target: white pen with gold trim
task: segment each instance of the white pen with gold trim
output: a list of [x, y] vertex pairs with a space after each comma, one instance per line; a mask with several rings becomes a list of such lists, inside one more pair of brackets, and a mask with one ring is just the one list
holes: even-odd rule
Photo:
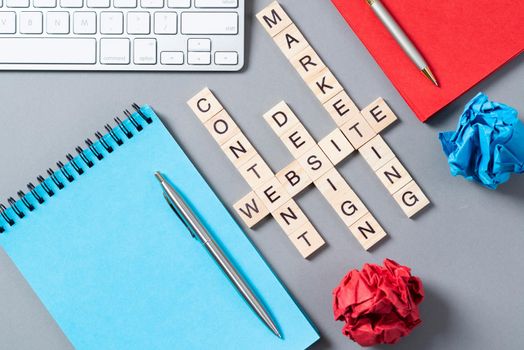
[[434, 75], [426, 62], [420, 53], [413, 44], [388, 11], [379, 0], [366, 0], [377, 16], [396, 40], [406, 54], [421, 71], [434, 85], [439, 86], [439, 85]]

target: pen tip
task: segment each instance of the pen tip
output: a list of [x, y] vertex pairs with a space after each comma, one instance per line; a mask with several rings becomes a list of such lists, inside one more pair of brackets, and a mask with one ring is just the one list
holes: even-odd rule
[[439, 85], [434, 75], [430, 69], [428, 68], [430, 67], [426, 67], [421, 70], [424, 75], [436, 86], [439, 87]]
[[158, 181], [162, 182], [164, 181], [163, 177], [159, 171], [156, 171], [155, 174], [154, 174]]

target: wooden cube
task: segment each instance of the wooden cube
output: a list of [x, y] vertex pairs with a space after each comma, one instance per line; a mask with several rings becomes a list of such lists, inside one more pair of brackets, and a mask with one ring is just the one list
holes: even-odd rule
[[328, 68], [324, 68], [321, 72], [316, 75], [308, 84], [308, 85], [320, 102], [323, 104], [335, 96], [344, 89], [332, 73]]
[[343, 90], [329, 100], [323, 105], [332, 118], [339, 127], [349, 121], [356, 115], [361, 114], [358, 108], [348, 95], [345, 90]]
[[237, 213], [248, 227], [251, 228], [254, 226], [269, 214], [269, 210], [268, 210], [254, 191], [252, 191], [233, 205]]
[[224, 108], [217, 114], [206, 122], [204, 124], [207, 129], [211, 135], [216, 141], [220, 146], [229, 140], [238, 133], [241, 132], [237, 125]]
[[340, 130], [341, 129], [335, 129], [335, 130], [322, 139], [318, 144], [323, 151], [328, 157], [333, 165], [337, 165], [339, 163], [352, 153], [355, 150], [351, 144]]
[[334, 167], [327, 157], [320, 148], [319, 146], [315, 146], [309, 150], [302, 155], [298, 160], [300, 164], [305, 170], [307, 175], [314, 181], [320, 177]]
[[366, 214], [354, 224], [350, 228], [350, 230], [355, 237], [359, 242], [365, 250], [368, 250], [381, 240], [387, 236], [387, 234], [370, 212]]
[[344, 194], [353, 192], [352, 188], [342, 176], [336, 168], [332, 168], [327, 172], [323, 175], [314, 181], [314, 184], [326, 199], [329, 202], [338, 202], [338, 199], [342, 197]]
[[283, 101], [279, 103], [266, 113], [263, 116], [266, 121], [275, 133], [279, 137], [291, 129], [294, 125], [300, 124], [299, 120], [287, 104]]
[[273, 172], [259, 154], [256, 154], [245, 163], [237, 168], [238, 170], [243, 177], [253, 190], [259, 187], [269, 180], [275, 176]]
[[303, 50], [307, 48], [309, 44], [300, 31], [293, 23], [281, 32], [274, 37], [274, 41], [281, 50], [285, 56], [289, 59], [296, 55]]
[[294, 126], [288, 131], [280, 136], [281, 140], [292, 155], [296, 159], [297, 159], [304, 154], [309, 150], [315, 146], [316, 146], [316, 142], [303, 125], [299, 123]]
[[286, 13], [276, 0], [268, 6], [258, 13], [256, 16], [261, 24], [271, 37], [275, 37], [279, 33], [293, 23]]
[[302, 78], [306, 83], [308, 82], [319, 73], [326, 67], [318, 55], [312, 47], [308, 46], [303, 50], [296, 55], [291, 58], [290, 61], [293, 66], [297, 71]]
[[295, 201], [291, 199], [282, 206], [277, 209], [271, 213], [272, 215], [286, 234], [289, 235], [296, 231], [305, 224], [309, 222], [309, 221], [304, 212], [300, 209]]
[[298, 250], [303, 258], [311, 257], [313, 253], [317, 252], [321, 247], [325, 245], [325, 242], [322, 237], [310, 222], [308, 222], [298, 230], [288, 236], [294, 245]]
[[350, 142], [355, 149], [358, 149], [376, 135], [376, 133], [366, 121], [362, 115], [356, 115], [349, 121], [340, 127], [341, 130], [346, 137]]
[[383, 166], [389, 161], [396, 156], [379, 134], [358, 149], [360, 153], [373, 170], [374, 172]]
[[312, 181], [306, 173], [304, 169], [296, 159], [294, 161], [277, 173], [276, 176], [280, 183], [281, 183], [292, 198], [312, 183]]
[[394, 194], [407, 184], [412, 180], [411, 176], [397, 158], [394, 158], [391, 160], [378, 170], [376, 172], [377, 175], [389, 192], [390, 194]]
[[203, 123], [207, 122], [210, 119], [223, 109], [222, 105], [220, 103], [211, 91], [206, 87], [198, 93], [187, 102], [188, 105], [200, 120]]
[[240, 167], [257, 153], [255, 149], [251, 144], [248, 139], [244, 136], [242, 132], [239, 132], [229, 140], [222, 145], [221, 148], [226, 155], [230, 160], [236, 168]]
[[369, 105], [364, 108], [361, 112], [367, 121], [375, 131], [377, 133], [379, 133], [398, 119], [397, 117], [387, 104], [382, 98], [379, 98], [373, 102]]
[[412, 181], [402, 188], [393, 195], [394, 198], [406, 215], [410, 218], [419, 212], [424, 208], [430, 204], [430, 202], [418, 185], [417, 185], [415, 181]]
[[255, 190], [255, 192], [265, 206], [271, 213], [283, 205], [291, 199], [291, 198], [283, 186], [276, 177], [273, 177]]
[[370, 211], [367, 208], [356, 194], [353, 190], [341, 194], [333, 199], [328, 200], [329, 203], [338, 215], [341, 218], [345, 225], [349, 227], [362, 217]]

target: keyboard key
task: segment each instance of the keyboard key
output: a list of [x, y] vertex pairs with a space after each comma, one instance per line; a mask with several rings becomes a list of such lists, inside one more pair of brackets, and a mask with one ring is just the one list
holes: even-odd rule
[[238, 0], [195, 0], [195, 7], [200, 8], [237, 8], [238, 6]]
[[0, 63], [27, 64], [96, 64], [96, 40], [93, 38], [0, 38]]
[[109, 8], [110, 4], [110, 0], [87, 0], [87, 7], [92, 8]]
[[60, 6], [63, 8], [81, 8], [83, 5], [83, 0], [60, 0]]
[[137, 6], [137, 0], [114, 0], [113, 3], [114, 7], [117, 8], [136, 8]]
[[144, 8], [162, 8], [164, 5], [164, 0], [141, 0], [141, 7]]
[[133, 60], [135, 64], [156, 64], [156, 53], [157, 55], [156, 46], [156, 39], [134, 39], [134, 58]]
[[128, 34], [150, 34], [150, 16], [149, 12], [128, 12], [127, 19], [127, 28]]
[[191, 1], [189, 0], [168, 0], [168, 5], [166, 5], [170, 8], [189, 8], [191, 5]]
[[161, 58], [160, 60], [162, 65], [182, 65], [184, 62], [184, 52], [178, 51], [163, 51], [165, 52], [161, 52]]
[[211, 53], [209, 52], [188, 52], [188, 64], [193, 65], [207, 65], [211, 64]]
[[177, 14], [174, 12], [155, 12], [155, 34], [177, 34]]
[[6, 6], [12, 8], [25, 8], [29, 7], [29, 0], [6, 0]]
[[15, 12], [0, 12], [0, 34], [12, 34], [16, 33], [16, 16]]
[[33, 2], [33, 6], [36, 8], [52, 8], [56, 7], [56, 0], [34, 0]]
[[200, 51], [207, 52], [211, 51], [211, 40], [209, 39], [188, 39], [188, 51]]
[[20, 12], [20, 34], [42, 34], [43, 30], [43, 16], [42, 12]]
[[234, 65], [238, 64], [238, 53], [233, 51], [234, 52], [216, 52], [215, 55], [215, 64], [220, 65]]
[[49, 34], [69, 34], [69, 12], [48, 12], [46, 18], [46, 32]]
[[183, 12], [181, 15], [181, 30], [182, 34], [216, 34], [233, 35], [238, 34], [238, 14], [235, 12], [217, 12], [213, 13], [209, 12]]
[[100, 30], [102, 34], [123, 34], [123, 12], [100, 12]]
[[73, 19], [73, 30], [75, 34], [96, 34], [96, 12], [75, 12]]
[[126, 38], [122, 39], [110, 38], [104, 38], [100, 40], [100, 64], [130, 64], [130, 41]]

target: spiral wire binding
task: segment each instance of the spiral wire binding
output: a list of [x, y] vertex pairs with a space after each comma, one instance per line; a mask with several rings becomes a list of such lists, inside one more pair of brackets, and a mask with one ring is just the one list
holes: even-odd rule
[[[79, 161], [69, 153], [65, 156], [69, 164], [65, 164], [61, 161], [56, 162], [57, 172], [50, 168], [46, 170], [48, 177], [47, 179], [40, 175], [36, 176], [39, 184], [39, 189], [32, 183], [27, 184], [28, 194], [21, 190], [16, 193], [20, 199], [19, 203], [12, 197], [8, 198], [8, 208], [0, 202], [0, 217], [10, 226], [17, 224], [12, 216], [7, 212], [10, 208], [19, 219], [23, 219], [26, 215], [20, 208], [21, 205], [31, 212], [36, 209], [29, 199], [30, 194], [38, 204], [43, 204], [45, 200], [43, 195], [39, 191], [40, 187], [49, 198], [54, 197], [55, 192], [48, 182], [51, 181], [58, 190], [64, 189], [65, 185], [58, 175], [59, 173], [70, 183], [75, 182], [71, 167], [78, 176], [84, 175], [85, 171], [79, 163]], [[87, 146], [87, 150], [77, 145], [75, 149], [78, 154], [81, 161], [89, 168], [93, 167], [95, 164], [86, 153], [89, 150], [92, 155], [99, 161], [104, 160], [104, 154], [96, 147], [99, 145], [109, 154], [114, 151], [114, 147], [107, 141], [105, 136], [99, 130], [94, 134], [98, 141], [98, 145], [88, 138], [84, 141]], [[103, 126], [109, 136], [118, 146], [122, 146], [124, 143], [123, 139], [114, 131], [118, 129], [130, 140], [134, 135], [119, 117], [115, 117], [114, 121], [117, 127], [113, 128], [108, 124]], [[143, 127], [128, 109], [124, 109], [123, 113], [137, 132], [141, 132]], [[131, 105], [136, 112], [147, 124], [151, 124], [154, 120], [144, 114], [138, 104], [134, 103]], [[5, 228], [0, 224], [0, 234], [5, 233]]]

